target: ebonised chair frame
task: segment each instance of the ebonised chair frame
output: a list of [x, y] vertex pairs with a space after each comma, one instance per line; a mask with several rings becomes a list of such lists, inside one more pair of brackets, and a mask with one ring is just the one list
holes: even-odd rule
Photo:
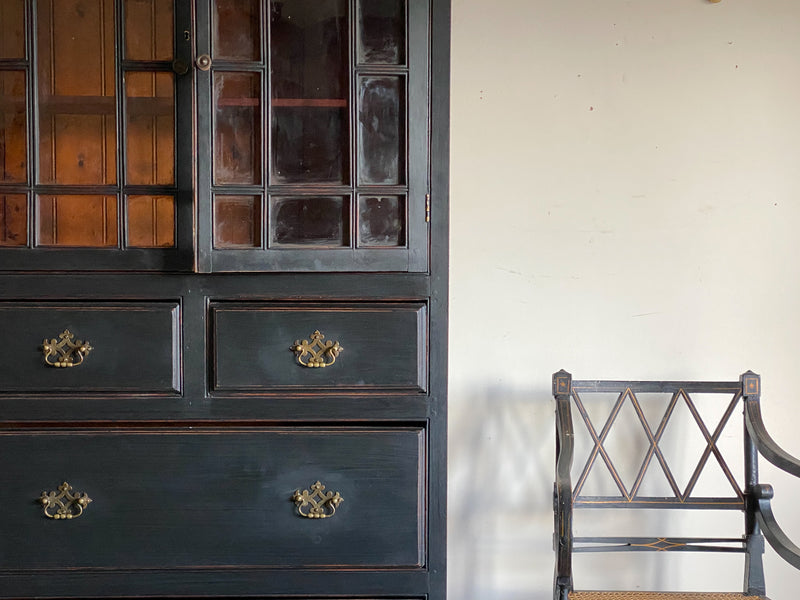
[[[770, 502], [774, 491], [770, 485], [758, 483], [758, 454], [788, 473], [800, 477], [800, 461], [782, 450], [767, 432], [762, 419], [760, 403], [761, 377], [748, 370], [735, 382], [628, 381], [573, 380], [570, 373], [562, 370], [553, 375], [553, 392], [556, 402], [556, 475], [554, 497], [556, 567], [554, 581], [554, 600], [568, 600], [573, 589], [572, 552], [645, 551], [737, 552], [745, 554], [743, 595], [767, 598], [762, 559], [765, 538], [779, 555], [800, 570], [800, 548], [788, 539], [774, 518]], [[741, 510], [744, 514], [744, 534], [736, 538], [678, 538], [612, 537], [576, 538], [572, 533], [573, 509], [601, 507], [605, 508], [714, 509]], [[703, 434], [707, 445], [699, 463], [686, 488], [680, 489], [658, 444], [678, 402], [685, 402]], [[636, 478], [629, 489], [621, 480], [604, 444], [625, 401], [632, 403], [649, 441], [649, 448]], [[725, 426], [740, 403], [744, 404], [744, 486], [739, 486], [717, 444]], [[735, 491], [732, 497], [693, 497], [693, 491], [701, 472], [713, 454]], [[588, 429], [594, 447], [582, 472], [574, 484], [571, 477], [574, 450], [573, 405]], [[697, 411], [692, 394], [722, 394], [730, 396], [730, 403], [716, 428], [710, 431]], [[601, 462], [609, 470], [620, 493], [614, 496], [583, 496], [582, 489], [590, 470]], [[610, 393], [619, 394], [610, 415], [600, 430], [594, 426], [584, 406], [591, 393]], [[674, 494], [666, 497], [648, 497], [640, 494], [640, 486], [648, 469], [654, 462], [659, 464]], [[661, 422], [652, 428], [641, 409], [637, 395], [646, 393], [671, 394], [671, 399]]]

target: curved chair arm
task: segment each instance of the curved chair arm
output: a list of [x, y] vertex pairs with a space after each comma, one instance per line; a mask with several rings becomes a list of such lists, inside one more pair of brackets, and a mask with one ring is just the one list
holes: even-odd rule
[[800, 478], [800, 460], [783, 450], [773, 439], [767, 431], [762, 418], [760, 403], [757, 398], [745, 398], [745, 421], [749, 434], [760, 454], [777, 467], [795, 476]]
[[774, 494], [772, 486], [765, 484], [759, 484], [753, 488], [753, 495], [757, 503], [756, 519], [764, 535], [777, 554], [796, 568], [800, 569], [800, 548], [792, 542], [779, 526], [774, 517], [771, 506], [771, 500]]

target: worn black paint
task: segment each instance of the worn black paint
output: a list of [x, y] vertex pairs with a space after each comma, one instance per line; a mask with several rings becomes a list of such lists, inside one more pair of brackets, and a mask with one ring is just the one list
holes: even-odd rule
[[[0, 501], [6, 508], [0, 545], [0, 569], [181, 569], [191, 567], [354, 567], [365, 568], [394, 567], [419, 568], [424, 555], [425, 525], [420, 503], [425, 494], [423, 473], [425, 436], [423, 428], [319, 427], [192, 429], [174, 427], [142, 430], [84, 429], [72, 431], [0, 431], [0, 464], [6, 480], [0, 491]], [[85, 492], [93, 499], [81, 517], [64, 522], [48, 519], [35, 501], [42, 491], [54, 490], [66, 479], [76, 492]], [[291, 498], [294, 491], [307, 489], [318, 480], [345, 499], [332, 517], [312, 520], [299, 515]], [[13, 459], [25, 455], [25, 462]]]
[[[343, 162], [345, 184], [308, 186], [274, 181], [253, 185], [214, 187], [211, 178], [211, 71], [176, 76], [176, 185], [160, 191], [176, 194], [177, 248], [169, 249], [0, 248], [0, 302], [20, 305], [21, 341], [13, 339], [10, 360], [41, 360], [40, 341], [61, 331], [28, 333], [43, 308], [69, 308], [76, 335], [89, 338], [95, 348], [83, 366], [71, 369], [6, 370], [0, 380], [2, 486], [15, 480], [1, 495], [15, 517], [0, 524], [0, 597], [214, 597], [442, 600], [446, 597], [446, 459], [449, 41], [450, 5], [446, 0], [409, 0], [398, 60], [385, 56], [348, 75], [348, 93], [355, 99], [358, 75], [399, 77], [407, 83], [404, 130], [399, 185], [358, 186], [357, 150], [351, 142], [344, 157], [318, 156], [318, 164]], [[382, 364], [342, 339], [344, 376], [319, 370], [326, 380], [322, 386], [256, 382], [246, 371], [226, 370], [232, 385], [216, 386], [215, 350], [243, 357], [234, 335], [218, 348], [212, 308], [231, 305], [278, 306], [301, 310], [305, 307], [343, 305], [357, 318], [359, 307], [375, 304], [388, 310], [348, 324], [370, 349], [380, 347]], [[217, 192], [259, 197], [265, 224], [271, 197], [335, 195], [347, 198], [351, 208], [347, 248], [271, 248], [266, 226], [251, 249], [213, 250], [212, 197]], [[317, 523], [297, 517], [287, 495], [326, 476], [346, 486], [348, 475], [359, 489], [347, 494], [335, 518]], [[210, 2], [176, 2], [176, 57], [187, 64], [210, 50]], [[398, 227], [397, 242], [381, 247], [383, 225], [368, 232], [365, 247], [359, 247], [359, 197], [400, 197], [406, 225]], [[80, 519], [60, 524], [44, 519], [35, 497], [66, 479], [96, 499]], [[262, 494], [282, 498], [290, 514], [254, 551], [245, 543], [256, 534], [246, 526], [268, 515], [248, 505]], [[286, 534], [292, 526], [322, 525], [339, 544], [340, 556], [332, 558], [307, 532], [297, 540]], [[133, 352], [116, 352], [112, 364], [97, 360], [118, 326], [133, 340]], [[109, 321], [82, 320], [86, 308], [108, 304], [123, 308]], [[91, 189], [39, 186], [41, 193], [118, 193], [118, 186]], [[154, 519], [145, 542], [127, 529], [139, 522], [142, 505]], [[346, 109], [344, 138], [355, 139], [358, 107], [354, 101]], [[338, 517], [358, 515], [360, 497], [375, 501], [364, 513], [366, 529]], [[27, 185], [3, 185], [4, 193], [24, 194], [33, 207], [33, 189]], [[266, 138], [261, 149], [265, 180], [275, 146]], [[81, 384], [53, 385], [48, 378], [67, 373]], [[267, 471], [287, 479], [276, 488], [265, 486]], [[403, 26], [395, 14], [386, 29], [397, 39]], [[223, 545], [222, 558], [210, 551], [211, 532]], [[144, 319], [126, 307], [158, 307]], [[364, 372], [360, 376], [346, 361], [351, 350]], [[262, 77], [261, 99], [269, 99], [268, 77]], [[300, 557], [300, 545], [313, 546], [306, 563]], [[361, 8], [361, 0], [348, 0], [351, 15]], [[217, 61], [218, 68], [237, 71], [238, 65]], [[133, 499], [119, 504], [112, 488]], [[292, 362], [292, 383], [303, 369]], [[39, 144], [30, 130], [29, 153]], [[77, 330], [99, 325], [97, 335]], [[425, 207], [430, 194], [432, 211], [427, 222]], [[288, 347], [280, 350], [290, 362], [295, 359]], [[289, 344], [312, 331], [291, 334]], [[267, 26], [270, 11], [262, 10], [262, 25]], [[166, 62], [155, 70], [171, 71]]]

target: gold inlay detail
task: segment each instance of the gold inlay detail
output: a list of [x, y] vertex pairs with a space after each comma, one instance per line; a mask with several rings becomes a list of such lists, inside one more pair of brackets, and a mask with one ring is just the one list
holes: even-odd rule
[[82, 515], [84, 510], [92, 500], [86, 493], [72, 493], [72, 486], [65, 481], [58, 487], [58, 491], [42, 492], [39, 501], [43, 506], [44, 514], [49, 518], [58, 520], [76, 518]]
[[44, 355], [44, 359], [47, 364], [54, 367], [73, 367], [82, 364], [85, 358], [93, 348], [90, 345], [88, 341], [78, 340], [74, 340], [74, 336], [68, 329], [59, 335], [59, 339], [44, 339], [42, 343], [42, 350]]
[[343, 500], [339, 492], [323, 492], [327, 487], [318, 481], [311, 486], [311, 490], [296, 490], [293, 495], [291, 500], [296, 504], [299, 514], [305, 517], [313, 519], [321, 519], [332, 517], [335, 513], [337, 507]]
[[313, 368], [326, 367], [334, 364], [340, 352], [344, 349], [338, 342], [329, 341], [325, 342], [321, 341], [326, 337], [317, 329], [311, 336], [311, 341], [307, 340], [296, 340], [291, 350], [295, 352], [298, 363], [306, 367]]

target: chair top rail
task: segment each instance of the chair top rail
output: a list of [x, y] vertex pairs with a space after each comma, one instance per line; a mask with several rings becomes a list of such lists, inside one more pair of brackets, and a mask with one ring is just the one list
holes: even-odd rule
[[719, 382], [705, 381], [634, 381], [612, 380], [572, 380], [571, 385], [574, 390], [585, 392], [615, 392], [620, 393], [629, 388], [639, 393], [661, 393], [674, 392], [681, 389], [689, 393], [734, 393], [742, 389], [742, 384], [738, 381]]

